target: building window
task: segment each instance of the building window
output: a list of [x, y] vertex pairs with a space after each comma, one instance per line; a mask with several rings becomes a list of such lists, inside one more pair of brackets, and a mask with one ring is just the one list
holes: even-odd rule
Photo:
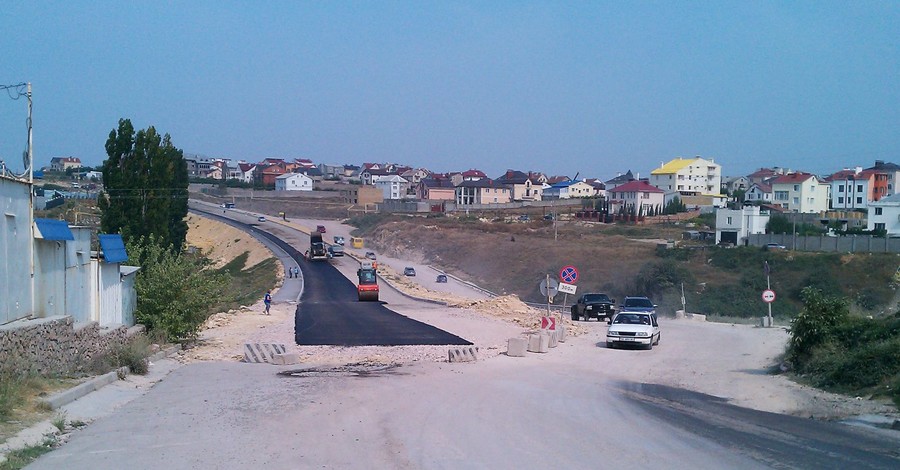
[[793, 189], [794, 191], [798, 191], [800, 190], [799, 185], [793, 185]]
[[862, 197], [857, 197], [856, 199], [856, 203], [858, 204], [862, 204]]
[[838, 202], [839, 204], [843, 204], [844, 202], [844, 198], [842, 197], [838, 197]]
[[774, 195], [776, 201], [787, 201], [789, 198], [789, 192], [787, 191], [775, 191]]
[[880, 207], [876, 207], [874, 210], [874, 215], [882, 215], [882, 210], [884, 210]]
[[886, 228], [886, 227], [885, 223], [875, 223], [874, 225], [874, 229], [877, 230], [885, 230]]
[[861, 192], [863, 191], [863, 187], [860, 183], [858, 186], [857, 184], [857, 192]]
[[839, 193], [843, 193], [844, 191], [844, 185], [838, 185], [838, 191]]
[[728, 215], [726, 224], [728, 225], [732, 225], [733, 224], [733, 220], [731, 216], [729, 216]]

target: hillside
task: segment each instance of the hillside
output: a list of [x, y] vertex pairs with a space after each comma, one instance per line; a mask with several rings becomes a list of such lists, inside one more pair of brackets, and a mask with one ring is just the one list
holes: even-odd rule
[[771, 270], [771, 286], [779, 294], [773, 310], [777, 317], [793, 317], [800, 309], [800, 290], [811, 285], [852, 299], [854, 311], [868, 314], [893, 313], [896, 307], [894, 276], [900, 262], [900, 256], [879, 254], [831, 254], [763, 251], [757, 248], [721, 248], [704, 245], [686, 245], [674, 250], [657, 250], [657, 243], [669, 239], [678, 239], [684, 226], [630, 226], [565, 222], [558, 224], [556, 239], [552, 222], [542, 220], [523, 222], [495, 219], [438, 217], [416, 218], [389, 216], [369, 216], [350, 220], [367, 241], [386, 253], [414, 258], [433, 264], [499, 293], [513, 293], [525, 300], [541, 301], [537, 286], [547, 273], [555, 277], [562, 266], [572, 264], [579, 269], [580, 277], [577, 283], [580, 291], [604, 291], [619, 299], [626, 295], [650, 295], [668, 315], [680, 308], [680, 288], [683, 281], [688, 309], [695, 312], [732, 317], [755, 317], [764, 315], [766, 310], [759, 297], [766, 284], [763, 263], [768, 260]]

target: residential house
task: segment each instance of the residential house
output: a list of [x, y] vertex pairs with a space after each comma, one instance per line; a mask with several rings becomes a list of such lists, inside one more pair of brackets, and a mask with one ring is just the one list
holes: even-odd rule
[[721, 193], [725, 193], [733, 195], [737, 191], [746, 192], [750, 188], [751, 182], [749, 178], [744, 176], [739, 176], [735, 177], [727, 177], [723, 179]]
[[545, 181], [545, 185], [552, 186], [559, 183], [571, 181], [571, 180], [572, 179], [567, 176], [561, 175], [555, 175], [557, 176], [548, 177], [546, 183]]
[[644, 181], [631, 181], [607, 191], [610, 204], [615, 211], [623, 207], [627, 210], [634, 210], [635, 214], [647, 214], [650, 210], [659, 211], [663, 209], [665, 200], [665, 193], [662, 189], [655, 187]]
[[211, 169], [212, 164], [212, 160], [204, 156], [193, 154], [185, 154], [183, 158], [186, 164], [188, 176], [192, 178], [207, 178]]
[[366, 168], [361, 171], [360, 176], [361, 181], [365, 185], [374, 185], [375, 180], [380, 177], [388, 176], [394, 174], [390, 171], [386, 169], [378, 168]]
[[409, 182], [400, 176], [395, 174], [382, 176], [375, 176], [373, 185], [377, 188], [381, 190], [384, 200], [395, 199], [393, 200], [406, 198], [409, 186]]
[[238, 163], [238, 172], [237, 179], [243, 182], [248, 184], [253, 182], [253, 174], [257, 164], [247, 163]]
[[344, 165], [332, 165], [323, 163], [318, 165], [318, 169], [322, 174], [324, 178], [329, 179], [337, 179], [343, 175], [344, 169]]
[[773, 202], [772, 186], [765, 182], [760, 182], [758, 183], [752, 183], [744, 196], [744, 203], [761, 204], [769, 204]]
[[302, 173], [286, 173], [276, 177], [275, 182], [275, 191], [313, 191], [313, 179]]
[[747, 176], [747, 178], [750, 182], [750, 184], [757, 183], [761, 183], [767, 180], [793, 172], [784, 168], [776, 167], [774, 168], [761, 168]]
[[719, 195], [721, 190], [721, 166], [715, 163], [712, 159], [708, 160], [700, 157], [690, 158], [682, 158], [678, 157], [652, 171], [649, 181], [651, 185], [663, 190], [668, 193], [676, 192], [682, 196]]
[[383, 202], [383, 195], [381, 190], [371, 185], [347, 184], [338, 184], [336, 186], [339, 191], [340, 196], [345, 203], [364, 208]]
[[268, 164], [261, 163], [256, 166], [254, 177], [255, 182], [265, 187], [269, 187], [274, 188], [276, 179], [279, 176], [289, 172], [286, 163], [282, 161], [281, 162]]
[[488, 178], [482, 171], [475, 169], [470, 169], [461, 173], [463, 181], [476, 181], [481, 179]]
[[569, 180], [556, 183], [544, 190], [542, 196], [544, 200], [553, 199], [564, 199], [588, 197], [592, 196], [594, 192], [594, 187], [582, 181]]
[[508, 170], [505, 174], [493, 180], [499, 184], [504, 185], [510, 189], [510, 194], [511, 200], [518, 201], [537, 201], [541, 200], [543, 191], [542, 184], [534, 180], [527, 174], [523, 172], [515, 170]]
[[53, 171], [65, 171], [69, 169], [73, 169], [82, 168], [82, 163], [79, 157], [52, 157], [50, 164], [50, 169]]
[[593, 197], [606, 197], [606, 184], [600, 180], [596, 178], [588, 178], [583, 181], [593, 187]]
[[476, 180], [466, 180], [461, 182], [455, 187], [456, 195], [456, 205], [461, 206], [484, 204], [501, 204], [510, 202], [510, 191], [507, 187], [488, 178], [484, 177]]
[[[311, 159], [299, 158], [294, 160], [293, 164], [295, 164], [297, 168], [308, 169], [316, 168], [320, 167], [313, 163]], [[325, 173], [323, 170], [323, 174]]]
[[900, 165], [880, 160], [876, 160], [874, 166], [866, 169], [866, 171], [874, 171], [876, 174], [876, 187], [874, 193], [878, 200], [889, 195], [897, 193], [897, 185], [900, 184]]
[[782, 175], [770, 180], [773, 193], [773, 203], [790, 212], [809, 213], [819, 213], [828, 210], [829, 185], [819, 181], [818, 177], [810, 173], [799, 172]]
[[840, 210], [866, 209], [869, 203], [875, 201], [875, 182], [876, 172], [867, 170], [863, 171], [859, 166], [858, 168], [841, 170], [824, 179], [824, 182], [830, 185], [830, 208]]
[[761, 211], [759, 206], [746, 206], [741, 209], [736, 210], [719, 208], [716, 212], [716, 243], [729, 243], [735, 246], [748, 244], [749, 234], [761, 234], [765, 233], [770, 216], [767, 211]]
[[635, 176], [630, 169], [624, 174], [619, 173], [615, 178], [605, 181], [606, 188], [614, 188], [625, 184], [632, 181], [640, 179]]
[[357, 178], [357, 180], [360, 176], [360, 172], [361, 168], [359, 166], [350, 164], [344, 164], [343, 167], [342, 177], [350, 179]]
[[441, 200], [454, 201], [456, 197], [455, 187], [450, 179], [446, 177], [440, 177], [436, 178], [432, 177], [421, 180], [416, 187], [416, 197], [421, 200]]
[[412, 169], [413, 168], [405, 170], [398, 174], [409, 182], [413, 186], [418, 185], [419, 182], [428, 177], [431, 173], [427, 170], [422, 168]]
[[869, 204], [869, 208], [867, 230], [886, 230], [887, 236], [892, 237], [900, 236], [900, 194], [894, 194]]
[[33, 259], [32, 218], [30, 203], [31, 187], [29, 183], [5, 176], [0, 173], [0, 211], [4, 216], [0, 218], [0, 253], [4, 253], [4, 259], [0, 264], [0, 325], [16, 320], [29, 317], [33, 314], [33, 283], [31, 270], [27, 268]]

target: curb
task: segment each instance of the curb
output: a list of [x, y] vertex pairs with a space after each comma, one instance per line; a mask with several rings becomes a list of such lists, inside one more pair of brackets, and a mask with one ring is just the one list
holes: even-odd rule
[[[54, 410], [66, 405], [117, 380], [124, 379], [130, 372], [129, 367], [121, 367], [113, 371], [94, 378], [76, 386], [53, 395], [43, 400], [42, 403]], [[147, 361], [157, 361], [181, 350], [181, 345], [178, 344], [162, 350], [148, 357]]]

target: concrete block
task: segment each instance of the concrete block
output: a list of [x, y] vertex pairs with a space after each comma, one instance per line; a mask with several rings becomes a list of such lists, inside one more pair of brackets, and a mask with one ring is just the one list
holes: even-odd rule
[[675, 315], [675, 319], [684, 319], [685, 317], [685, 311], [683, 310], [676, 310]]
[[540, 353], [545, 353], [549, 351], [549, 335], [543, 334], [534, 334], [529, 337], [528, 350], [529, 352]]
[[706, 321], [706, 315], [700, 314], [691, 314], [691, 319], [697, 321]]
[[772, 321], [770, 323], [768, 316], [765, 316], [761, 318], [761, 326], [765, 328], [772, 327], [774, 326]]
[[548, 343], [549, 348], [556, 348], [558, 345], [558, 332], [554, 330], [550, 331], [549, 338], [549, 345]]
[[558, 340], [559, 342], [564, 343], [566, 340], [567, 334], [566, 327], [564, 324], [560, 323], [557, 328]]
[[527, 342], [525, 338], [510, 338], [508, 341], [508, 346], [507, 355], [513, 357], [524, 357], [527, 349]]
[[474, 362], [478, 360], [478, 347], [468, 346], [470, 347], [456, 348], [451, 348], [448, 352], [448, 361], [452, 363], [457, 362]]
[[295, 353], [277, 353], [272, 356], [272, 365], [289, 365], [296, 364], [300, 362], [299, 354]]
[[244, 343], [244, 362], [253, 363], [272, 363], [272, 357], [276, 354], [283, 354], [287, 351], [283, 344], [260, 343]]

